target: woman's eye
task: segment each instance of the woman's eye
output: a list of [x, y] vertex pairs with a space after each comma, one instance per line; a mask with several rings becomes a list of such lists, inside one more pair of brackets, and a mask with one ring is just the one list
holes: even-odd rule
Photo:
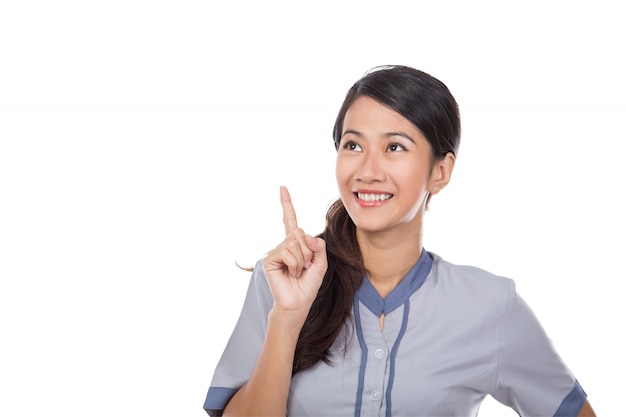
[[352, 151], [360, 151], [361, 149], [360, 145], [359, 145], [355, 142], [349, 141], [351, 142], [347, 142], [344, 146], [345, 149]]
[[395, 143], [393, 143], [388, 146], [388, 150], [392, 152], [396, 152], [406, 150], [402, 145]]

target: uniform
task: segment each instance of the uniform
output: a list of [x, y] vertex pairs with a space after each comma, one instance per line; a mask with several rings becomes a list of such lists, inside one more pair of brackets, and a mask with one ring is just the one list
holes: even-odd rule
[[[453, 265], [424, 250], [419, 260], [393, 291], [383, 300], [366, 277], [355, 296], [353, 310], [353, 325], [334, 343], [331, 366], [322, 362], [295, 375], [292, 379], [287, 407], [290, 416], [475, 416], [484, 397], [488, 395], [517, 411], [522, 416], [577, 416], [585, 401], [586, 394], [556, 352], [534, 314], [516, 292], [514, 282], [473, 267]], [[249, 378], [264, 340], [268, 312], [274, 303], [260, 261], [253, 272], [240, 318], [215, 371], [204, 406], [210, 415], [220, 415], [227, 402]], [[383, 313], [386, 317], [382, 331], [378, 317]]]

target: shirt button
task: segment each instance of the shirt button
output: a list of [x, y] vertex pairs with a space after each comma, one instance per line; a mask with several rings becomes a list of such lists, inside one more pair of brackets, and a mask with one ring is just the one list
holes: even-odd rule
[[374, 352], [374, 357], [378, 359], [385, 357], [386, 353], [384, 349], [376, 349]]
[[381, 392], [377, 390], [371, 390], [369, 394], [370, 399], [374, 401], [379, 400], [381, 397]]

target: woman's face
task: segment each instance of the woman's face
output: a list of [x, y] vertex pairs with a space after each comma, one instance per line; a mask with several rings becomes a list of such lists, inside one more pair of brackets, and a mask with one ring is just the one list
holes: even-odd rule
[[336, 162], [336, 177], [342, 201], [354, 223], [361, 232], [385, 232], [401, 226], [414, 225], [420, 228], [428, 192], [438, 192], [435, 188], [441, 181], [441, 165], [439, 161], [431, 168], [431, 146], [421, 132], [409, 121], [398, 113], [368, 97], [362, 96], [355, 101], [348, 110], [343, 121], [343, 129]]

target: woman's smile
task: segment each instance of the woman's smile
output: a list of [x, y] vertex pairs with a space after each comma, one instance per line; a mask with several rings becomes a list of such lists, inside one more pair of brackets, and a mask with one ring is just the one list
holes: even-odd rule
[[385, 203], [387, 201], [393, 197], [393, 194], [385, 193], [384, 192], [368, 191], [360, 191], [354, 192], [356, 199], [358, 204], [364, 207], [375, 207]]

